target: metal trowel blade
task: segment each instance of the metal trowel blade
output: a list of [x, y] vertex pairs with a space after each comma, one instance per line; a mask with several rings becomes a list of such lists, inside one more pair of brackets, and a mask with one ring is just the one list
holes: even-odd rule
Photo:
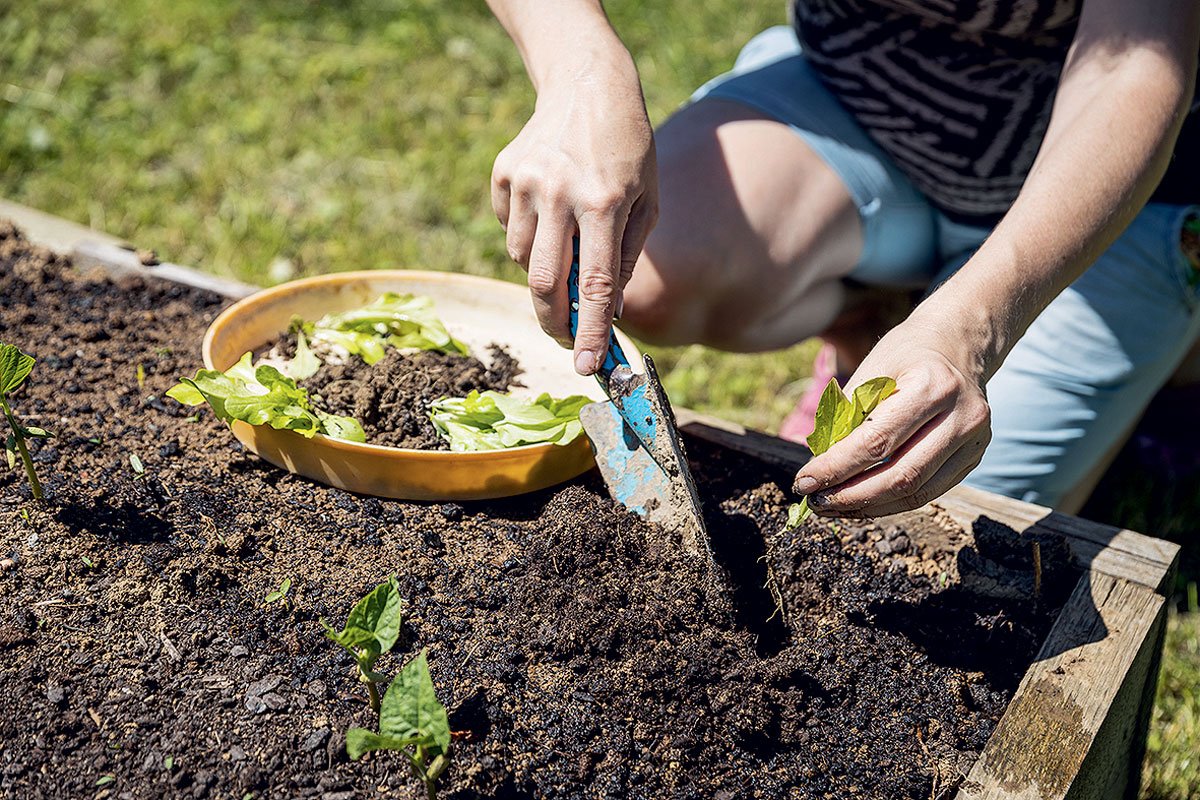
[[651, 359], [646, 355], [646, 375], [635, 374], [621, 366], [609, 380], [610, 401], [586, 405], [580, 412], [581, 423], [595, 450], [597, 463], [613, 498], [631, 511], [679, 534], [686, 549], [711, 561], [712, 555], [701, 512], [699, 499], [674, 418]]

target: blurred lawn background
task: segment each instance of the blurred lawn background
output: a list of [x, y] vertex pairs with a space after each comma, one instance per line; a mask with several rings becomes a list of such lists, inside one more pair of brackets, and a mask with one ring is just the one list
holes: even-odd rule
[[[261, 284], [330, 271], [390, 267], [441, 269], [520, 280], [523, 273], [506, 258], [502, 233], [490, 209], [488, 183], [492, 160], [530, 115], [534, 100], [515, 50], [481, 2], [434, 0], [324, 4], [309, 1], [127, 0], [0, 0], [0, 196], [127, 238], [169, 260]], [[642, 3], [616, 0], [607, 4], [614, 23], [637, 59], [652, 120], [659, 124], [701, 82], [728, 68], [742, 43], [764, 27], [786, 21], [783, 2]], [[781, 353], [736, 357], [697, 347], [655, 351], [674, 401], [764, 429], [774, 429], [804, 389], [815, 345], [808, 342]], [[1147, 800], [1181, 800], [1200, 793], [1200, 614], [1174, 616], [1146, 774]], [[1131, 489], [1123, 479], [1089, 507], [1089, 515], [1142, 530], [1194, 538], [1200, 511], [1188, 497], [1164, 507], [1153, 485]]]

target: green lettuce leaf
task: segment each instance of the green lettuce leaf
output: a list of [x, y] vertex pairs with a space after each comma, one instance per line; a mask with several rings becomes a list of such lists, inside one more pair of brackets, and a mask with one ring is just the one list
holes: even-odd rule
[[[342, 346], [370, 364], [382, 357], [384, 344], [403, 349], [437, 350], [446, 353], [468, 355], [467, 346], [450, 335], [444, 324], [434, 313], [432, 300], [428, 297], [388, 292], [364, 307], [325, 316], [313, 323], [313, 336]], [[377, 344], [371, 345], [367, 339], [373, 339]], [[349, 336], [336, 334], [358, 334]]]
[[449, 443], [453, 451], [476, 451], [501, 449], [523, 445], [549, 442], [564, 445], [574, 440], [583, 431], [579, 416], [580, 408], [593, 401], [577, 394], [560, 400], [544, 393], [533, 399], [512, 396], [492, 391], [473, 391], [464, 398], [444, 398], [432, 403], [431, 420], [439, 432]]
[[240, 420], [252, 425], [268, 425], [272, 428], [295, 431], [309, 439], [318, 433], [355, 442], [365, 442], [365, 435], [360, 424], [351, 418], [317, 412], [311, 408], [307, 391], [297, 386], [295, 381], [269, 365], [253, 366], [251, 353], [247, 352], [235, 365], [224, 372], [213, 370], [199, 370], [194, 378], [184, 378], [165, 393], [182, 404], [192, 406], [207, 402], [218, 418], [228, 423]]
[[[815, 428], [807, 440], [808, 448], [816, 455], [821, 455], [859, 426], [878, 405], [896, 390], [895, 380], [889, 377], [878, 377], [865, 382], [854, 390], [852, 398], [845, 395], [835, 379], [831, 379], [820, 398], [815, 418]], [[785, 531], [798, 526], [812, 513], [804, 497], [801, 502], [790, 505]]]
[[309, 347], [306, 334], [302, 326], [296, 329], [297, 344], [295, 356], [285, 365], [284, 370], [289, 377], [297, 381], [305, 380], [315, 374], [322, 367], [322, 362]]

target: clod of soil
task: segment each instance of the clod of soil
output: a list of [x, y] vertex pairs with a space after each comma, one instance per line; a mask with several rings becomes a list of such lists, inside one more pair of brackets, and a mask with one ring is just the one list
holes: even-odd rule
[[429, 407], [432, 402], [445, 397], [461, 397], [473, 390], [506, 392], [513, 385], [521, 370], [515, 359], [502, 347], [493, 344], [490, 349], [490, 367], [474, 357], [427, 351], [406, 353], [391, 348], [382, 360], [370, 366], [357, 357], [338, 365], [326, 364], [302, 385], [309, 390], [313, 402], [322, 410], [355, 418], [365, 428], [367, 443], [425, 450], [449, 450], [449, 445], [438, 434], [429, 418]]
[[[381, 752], [353, 764], [345, 758], [344, 730], [373, 723], [349, 656], [324, 638], [319, 618], [339, 623], [355, 599], [394, 572], [408, 605], [400, 642], [375, 668], [389, 674], [423, 647], [455, 733], [452, 765], [441, 780], [445, 798], [876, 798], [925, 800], [950, 796], [994, 727], [1072, 581], [1048, 570], [1040, 604], [1004, 576], [1028, 576], [1025, 555], [973, 537], [939, 515], [920, 514], [878, 525], [817, 522], [783, 533], [790, 476], [693, 441], [689, 449], [722, 573], [716, 581], [671, 538], [612, 504], [594, 474], [561, 488], [505, 501], [447, 505], [408, 503], [353, 495], [282, 472], [247, 453], [213, 417], [162, 398], [165, 390], [199, 363], [200, 336], [223, 302], [213, 295], [158, 281], [82, 274], [0, 227], [0, 336], [38, 357], [32, 380], [17, 400], [18, 414], [58, 435], [34, 447], [49, 499], [33, 503], [20, 470], [0, 475], [0, 680], [11, 701], [0, 719], [0, 795], [19, 797], [419, 797], [421, 792], [399, 756]], [[264, 602], [286, 577], [292, 584], [286, 601]], [[976, 586], [1014, 585], [1018, 591], [976, 591]], [[138, 455], [145, 472], [131, 470], [129, 455]]]

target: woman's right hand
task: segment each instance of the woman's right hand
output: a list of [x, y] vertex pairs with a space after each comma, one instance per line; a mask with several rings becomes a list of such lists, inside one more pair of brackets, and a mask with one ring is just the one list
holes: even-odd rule
[[592, 374], [604, 360], [612, 321], [643, 245], [658, 217], [657, 175], [653, 136], [633, 61], [613, 35], [615, 46], [596, 43], [570, 53], [571, 66], [539, 80], [536, 111], [518, 135], [496, 158], [492, 175], [492, 206], [507, 234], [507, 250], [512, 258], [526, 268], [534, 306], [542, 328], [564, 346], [572, 346], [568, 320], [568, 282], [574, 233], [580, 237], [580, 307], [578, 329], [573, 343], [575, 369], [582, 375]]

